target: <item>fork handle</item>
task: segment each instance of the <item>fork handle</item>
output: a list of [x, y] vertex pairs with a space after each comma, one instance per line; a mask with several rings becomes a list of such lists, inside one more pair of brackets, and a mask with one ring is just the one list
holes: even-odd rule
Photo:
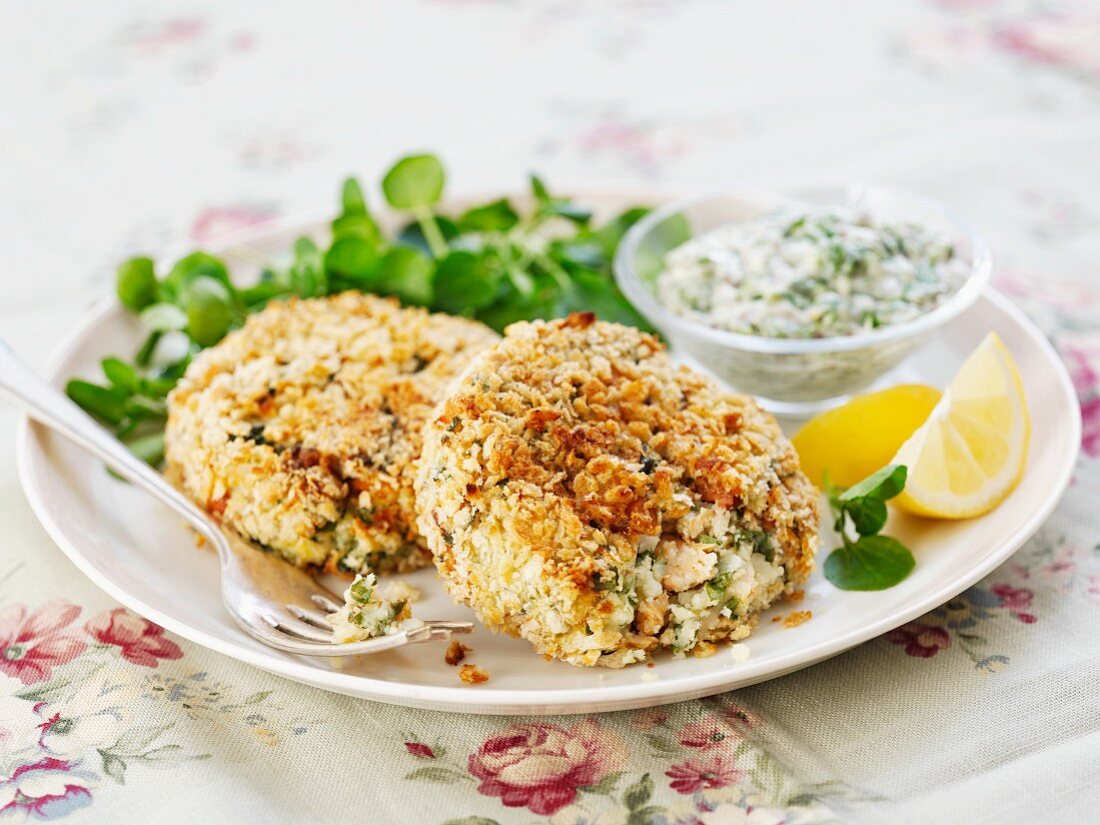
[[148, 492], [187, 521], [189, 525], [218, 547], [220, 536], [205, 513], [171, 485], [157, 472], [133, 453], [66, 396], [46, 383], [17, 357], [8, 344], [0, 338], [0, 395], [8, 398], [32, 419], [57, 432], [95, 456], [128, 481]]

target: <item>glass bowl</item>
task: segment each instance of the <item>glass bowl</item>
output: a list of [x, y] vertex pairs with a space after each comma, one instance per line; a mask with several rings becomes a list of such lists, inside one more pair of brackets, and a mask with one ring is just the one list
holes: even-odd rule
[[[623, 293], [669, 342], [674, 352], [700, 365], [737, 390], [756, 396], [766, 408], [784, 415], [807, 415], [837, 404], [842, 398], [865, 389], [933, 336], [937, 330], [974, 303], [990, 278], [991, 258], [988, 247], [946, 208], [927, 198], [892, 188], [862, 186], [820, 186], [767, 194], [739, 192], [688, 199], [656, 209], [633, 226], [622, 241], [614, 261], [615, 278]], [[912, 222], [942, 232], [955, 244], [956, 252], [969, 266], [969, 275], [959, 290], [937, 308], [912, 320], [851, 335], [811, 339], [775, 338], [741, 334], [708, 326], [668, 311], [655, 297], [654, 284], [668, 252], [690, 238], [724, 225], [750, 220], [791, 203], [817, 207], [841, 207], [865, 212], [881, 222]]]

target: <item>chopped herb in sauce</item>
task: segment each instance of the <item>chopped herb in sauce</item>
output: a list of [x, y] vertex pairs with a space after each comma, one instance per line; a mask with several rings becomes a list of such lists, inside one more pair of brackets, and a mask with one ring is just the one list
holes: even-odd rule
[[656, 285], [658, 298], [674, 313], [698, 320], [709, 326], [744, 334], [781, 338], [819, 338], [851, 335], [871, 329], [907, 322], [936, 308], [959, 289], [967, 277], [968, 265], [957, 256], [951, 240], [939, 233], [910, 223], [882, 224], [865, 215], [838, 209], [825, 211], [778, 212], [748, 222], [722, 227], [690, 240], [669, 253]]

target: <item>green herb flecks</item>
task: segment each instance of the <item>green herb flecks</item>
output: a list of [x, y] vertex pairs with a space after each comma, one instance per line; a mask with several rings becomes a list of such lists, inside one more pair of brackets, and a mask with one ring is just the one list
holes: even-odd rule
[[[824, 563], [825, 578], [842, 590], [870, 591], [886, 589], [904, 580], [915, 567], [915, 560], [910, 550], [897, 539], [879, 534], [887, 519], [886, 502], [903, 491], [908, 469], [900, 465], [890, 465], [872, 474], [854, 486], [842, 491], [832, 487], [826, 478], [826, 489], [834, 519], [834, 528], [841, 538], [842, 546], [833, 551]], [[849, 523], [857, 536], [854, 540], [849, 533]]]

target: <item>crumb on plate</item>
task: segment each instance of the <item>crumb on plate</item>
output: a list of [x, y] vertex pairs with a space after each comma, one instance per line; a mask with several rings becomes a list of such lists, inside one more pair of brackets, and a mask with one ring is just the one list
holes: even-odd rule
[[472, 664], [461, 665], [459, 672], [459, 678], [466, 684], [479, 684], [489, 681], [489, 674], [479, 666]]
[[466, 654], [473, 649], [463, 644], [456, 639], [452, 639], [445, 653], [444, 659], [445, 663], [452, 666], [456, 666], [465, 658]]
[[784, 619], [783, 623], [784, 627], [792, 628], [802, 624], [812, 618], [812, 611], [793, 611]]

